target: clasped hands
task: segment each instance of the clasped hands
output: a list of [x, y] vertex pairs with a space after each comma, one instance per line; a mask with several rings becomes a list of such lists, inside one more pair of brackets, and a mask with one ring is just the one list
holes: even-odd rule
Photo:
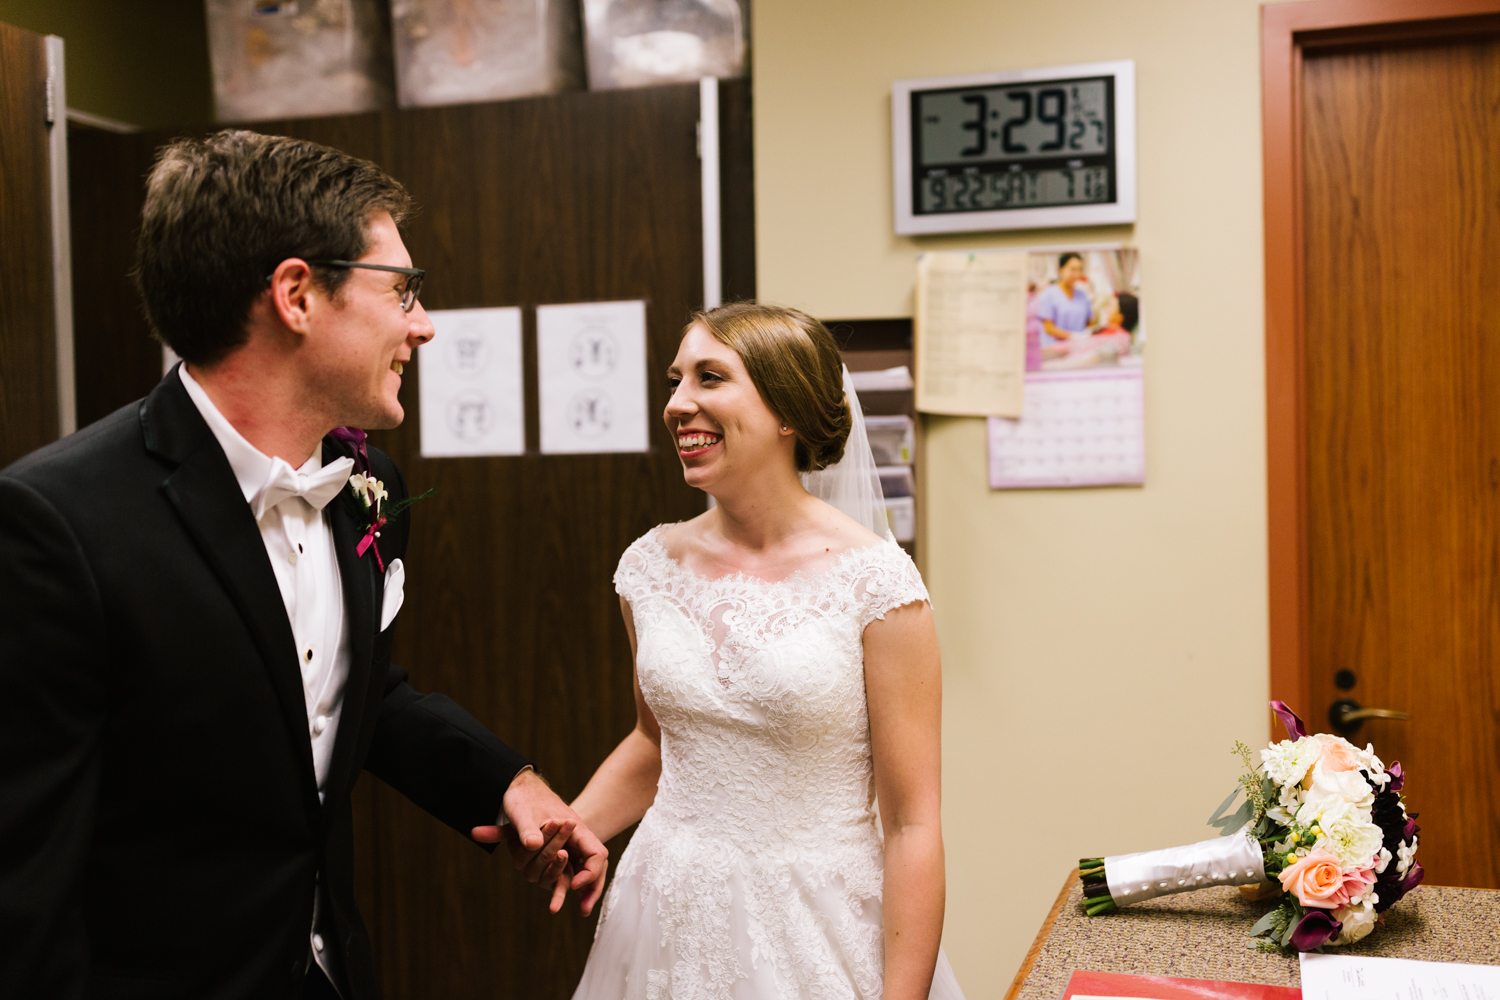
[[568, 805], [564, 803], [539, 775], [529, 769], [516, 776], [503, 797], [503, 812], [510, 822], [504, 826], [478, 826], [470, 834], [479, 843], [506, 843], [516, 868], [529, 880], [552, 892], [549, 909], [554, 913], [560, 911], [569, 888], [581, 892], [580, 912], [587, 917], [603, 891], [609, 851]]

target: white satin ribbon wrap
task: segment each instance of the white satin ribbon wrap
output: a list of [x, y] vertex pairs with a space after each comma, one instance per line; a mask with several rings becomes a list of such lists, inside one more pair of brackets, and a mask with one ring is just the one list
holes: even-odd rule
[[1117, 905], [1135, 903], [1164, 895], [1195, 890], [1214, 885], [1243, 885], [1264, 882], [1266, 878], [1260, 844], [1243, 831], [1232, 835], [1178, 847], [1105, 858], [1106, 882], [1111, 896]]

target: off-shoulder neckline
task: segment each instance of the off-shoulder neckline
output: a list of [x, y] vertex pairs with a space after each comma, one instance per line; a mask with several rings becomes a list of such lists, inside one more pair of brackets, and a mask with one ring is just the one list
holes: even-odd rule
[[753, 583], [768, 586], [810, 584], [831, 576], [840, 571], [855, 557], [893, 547], [905, 554], [893, 537], [888, 534], [886, 538], [871, 544], [846, 548], [821, 569], [814, 572], [800, 569], [778, 580], [770, 580], [742, 572], [714, 577], [707, 576], [698, 572], [671, 556], [661, 539], [661, 535], [665, 530], [683, 522], [660, 523], [645, 534], [641, 540], [653, 547], [673, 570], [703, 584], [726, 584]]

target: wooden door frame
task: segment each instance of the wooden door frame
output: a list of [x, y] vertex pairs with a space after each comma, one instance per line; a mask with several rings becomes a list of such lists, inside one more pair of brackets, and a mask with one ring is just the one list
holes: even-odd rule
[[1306, 49], [1380, 41], [1458, 35], [1479, 28], [1500, 29], [1500, 0], [1307, 0], [1291, 3], [1267, 3], [1261, 7], [1266, 358], [1269, 624], [1270, 692], [1316, 723], [1310, 663], [1306, 420], [1304, 364], [1303, 224], [1301, 142], [1301, 78]]

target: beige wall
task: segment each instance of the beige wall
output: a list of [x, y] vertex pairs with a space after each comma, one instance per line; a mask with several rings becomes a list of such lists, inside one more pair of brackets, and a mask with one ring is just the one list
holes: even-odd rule
[[[1237, 778], [1231, 743], [1266, 739], [1267, 646], [1258, 2], [1254, 0], [1075, 0], [1063, 4], [1006, 0], [756, 0], [755, 22], [757, 230], [761, 297], [832, 317], [910, 316], [914, 254], [927, 249], [1111, 240], [1137, 245], [1142, 253], [1143, 317], [1149, 330], [1147, 405], [1148, 484], [1140, 489], [991, 492], [986, 485], [983, 421], [928, 417], [925, 428], [924, 559], [945, 658], [945, 830], [948, 849], [947, 951], [970, 1000], [1001, 997], [1066, 874], [1083, 854], [1132, 852], [1212, 836], [1204, 821]], [[1121, 59], [1135, 59], [1138, 73], [1139, 221], [1134, 227], [910, 239], [893, 236], [888, 89], [894, 79]]]
[[69, 107], [141, 126], [164, 126], [211, 121], [213, 112], [204, 0], [155, 0], [151, 2], [107, 0], [0, 0], [0, 21], [38, 33], [60, 35], [65, 41], [67, 95]]

